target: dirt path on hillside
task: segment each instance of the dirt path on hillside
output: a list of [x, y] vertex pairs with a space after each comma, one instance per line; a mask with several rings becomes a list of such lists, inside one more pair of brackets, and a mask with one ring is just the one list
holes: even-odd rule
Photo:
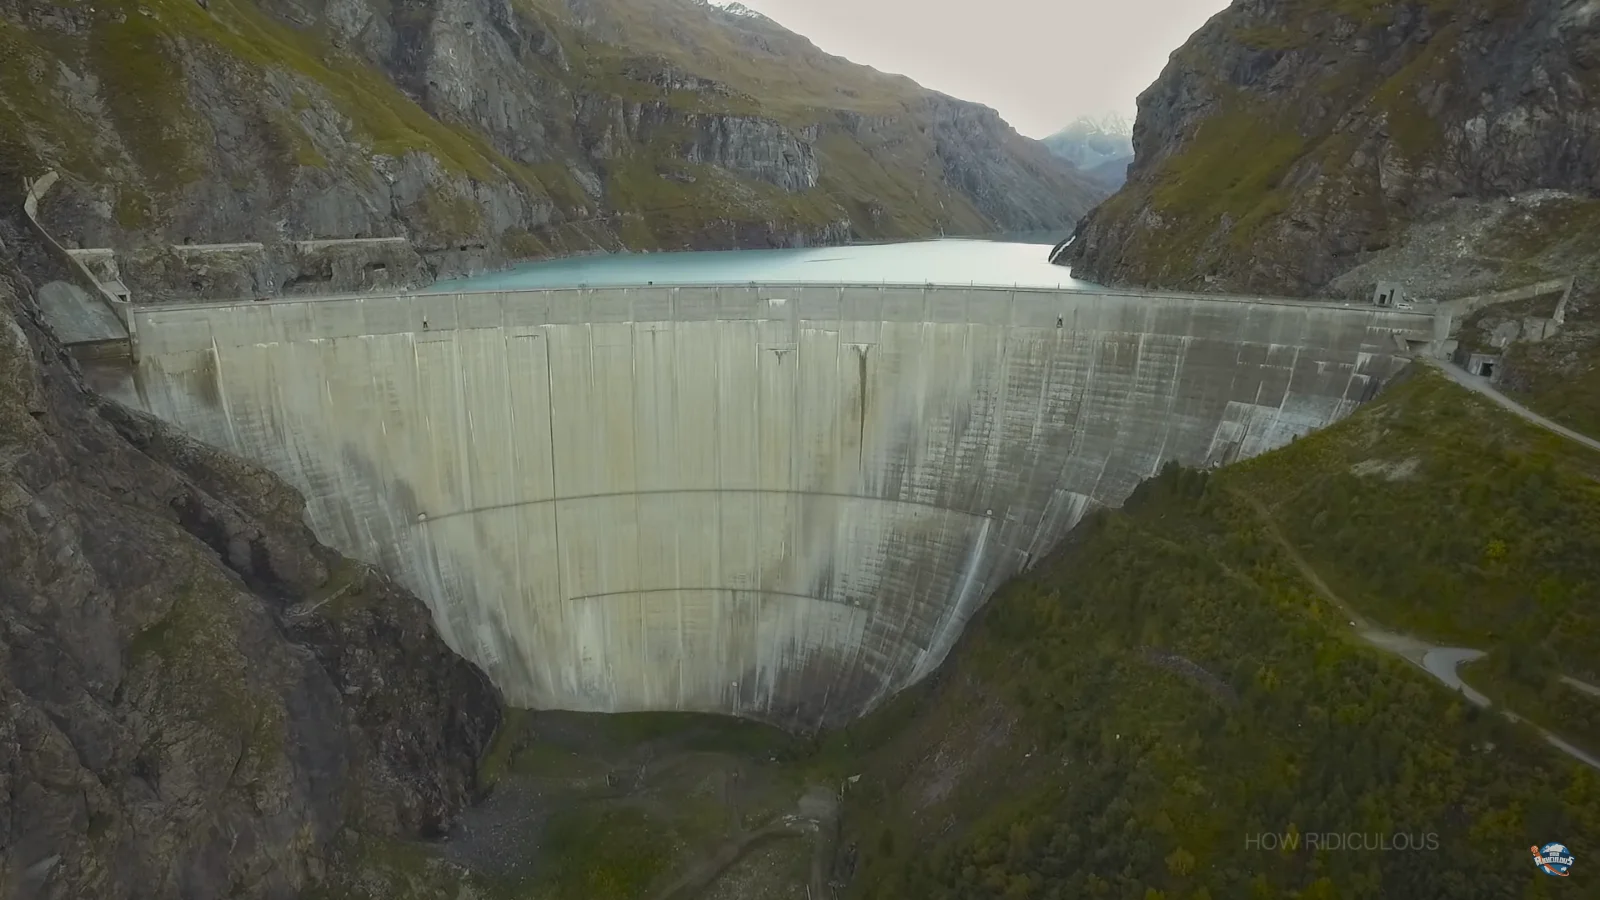
[[[1259, 499], [1239, 491], [1230, 491], [1233, 495], [1249, 504], [1257, 513], [1269, 535], [1317, 592], [1347, 616], [1351, 625], [1364, 640], [1417, 666], [1476, 706], [1487, 709], [1493, 707], [1489, 698], [1465, 683], [1458, 675], [1459, 665], [1484, 657], [1484, 651], [1468, 648], [1439, 646], [1412, 636], [1376, 628], [1331, 589], [1293, 544], [1284, 536], [1270, 510]], [[1596, 770], [1600, 770], [1600, 759], [1503, 707], [1497, 710], [1511, 722], [1524, 722], [1540, 733], [1547, 743]], [[1600, 688], [1562, 675], [1563, 680], [1586, 692], [1600, 696]]]
[[1596, 697], [1600, 697], [1600, 688], [1594, 685], [1566, 675], [1560, 676], [1562, 681], [1580, 691]]
[[1471, 375], [1452, 363], [1425, 357], [1419, 357], [1427, 364], [1439, 370], [1454, 383], [1488, 398], [1503, 408], [1532, 424], [1577, 442], [1600, 452], [1600, 441], [1577, 432], [1536, 413], [1494, 388], [1487, 378]]

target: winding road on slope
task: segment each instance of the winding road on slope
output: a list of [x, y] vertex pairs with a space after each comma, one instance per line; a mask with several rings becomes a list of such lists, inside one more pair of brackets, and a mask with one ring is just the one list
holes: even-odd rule
[[[1270, 533], [1304, 575], [1323, 596], [1342, 610], [1363, 639], [1416, 665], [1476, 706], [1491, 708], [1491, 700], [1460, 679], [1458, 666], [1484, 657], [1485, 652], [1469, 648], [1437, 646], [1413, 637], [1375, 628], [1332, 591], [1293, 545], [1282, 535], [1268, 509], [1254, 498], [1248, 498], [1269, 526]], [[1438, 370], [1456, 384], [1481, 395], [1529, 423], [1600, 452], [1600, 442], [1537, 414], [1494, 388], [1487, 378], [1472, 375], [1450, 362], [1424, 357], [1422, 361]], [[1592, 768], [1600, 771], [1600, 759], [1529, 721], [1548, 743]], [[1581, 691], [1600, 698], [1600, 688], [1563, 674], [1560, 680]], [[1513, 712], [1500, 707], [1500, 713], [1513, 722], [1526, 721]]]
[[[1461, 680], [1458, 671], [1460, 665], [1483, 657], [1485, 652], [1468, 648], [1436, 646], [1409, 636], [1367, 628], [1360, 631], [1364, 640], [1393, 653], [1422, 668], [1452, 690], [1461, 693], [1468, 701], [1481, 708], [1489, 708], [1493, 705], [1488, 698]], [[1600, 759], [1573, 745], [1532, 722], [1527, 722], [1550, 744], [1594, 769], [1600, 770]], [[1563, 675], [1563, 681], [1585, 692], [1600, 696], [1600, 688]], [[1498, 711], [1512, 722], [1525, 722], [1524, 718], [1501, 706]]]
[[1600, 452], [1600, 441], [1589, 437], [1557, 423], [1534, 412], [1496, 389], [1487, 378], [1472, 375], [1452, 363], [1426, 357], [1418, 357], [1424, 362], [1439, 370], [1456, 384], [1487, 397], [1500, 406], [1532, 424], [1582, 444]]
[[[1411, 636], [1388, 631], [1375, 627], [1329, 587], [1311, 565], [1283, 535], [1267, 507], [1256, 498], [1240, 493], [1240, 497], [1256, 509], [1269, 534], [1318, 593], [1341, 610], [1357, 633], [1370, 644], [1394, 654], [1419, 667], [1478, 707], [1487, 709], [1492, 706], [1490, 699], [1461, 680], [1458, 671], [1459, 665], [1484, 657], [1484, 651], [1467, 648], [1438, 646]], [[1600, 772], [1600, 759], [1501, 706], [1498, 711], [1511, 722], [1522, 722], [1535, 729], [1550, 745]], [[1600, 688], [1567, 676], [1562, 676], [1563, 681], [1587, 693], [1600, 697]]]

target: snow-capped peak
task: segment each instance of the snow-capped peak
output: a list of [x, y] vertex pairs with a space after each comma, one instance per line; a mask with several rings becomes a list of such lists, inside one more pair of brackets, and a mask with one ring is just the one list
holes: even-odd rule
[[709, 5], [727, 14], [747, 18], [764, 18], [762, 14], [735, 0], [705, 0]]

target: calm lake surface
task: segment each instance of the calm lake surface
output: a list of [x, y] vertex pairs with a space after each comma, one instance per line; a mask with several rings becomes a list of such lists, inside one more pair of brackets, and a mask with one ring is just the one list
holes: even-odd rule
[[1090, 289], [1095, 285], [1070, 278], [1069, 269], [1048, 263], [1050, 248], [1047, 244], [968, 239], [944, 239], [929, 241], [807, 249], [615, 254], [569, 258], [524, 264], [506, 271], [437, 283], [434, 290], [498, 290], [559, 287], [774, 282], [952, 284]]

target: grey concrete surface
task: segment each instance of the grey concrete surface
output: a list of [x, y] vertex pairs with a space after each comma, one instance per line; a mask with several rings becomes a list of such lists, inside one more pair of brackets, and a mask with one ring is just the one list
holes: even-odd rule
[[1116, 504], [1168, 460], [1203, 466], [1258, 454], [1345, 416], [1406, 363], [1398, 348], [1432, 338], [1431, 316], [1394, 310], [1172, 295], [998, 289], [789, 285], [532, 291], [161, 306], [136, 311], [141, 363], [108, 386], [114, 395], [278, 472], [307, 495], [309, 524], [326, 543], [386, 569], [426, 599], [450, 645], [483, 666], [515, 705], [597, 711], [684, 709], [739, 714], [797, 728], [848, 720], [933, 671], [990, 592], [1048, 549], [1092, 507]]
[[51, 281], [42, 286], [37, 295], [41, 311], [46, 321], [63, 344], [68, 345], [123, 339], [128, 337], [127, 331], [112, 309], [97, 297], [92, 297], [77, 285], [62, 281]]
[[1472, 375], [1450, 362], [1428, 358], [1424, 361], [1439, 369], [1454, 382], [1488, 398], [1504, 408], [1533, 424], [1596, 450], [1600, 450], [1600, 441], [1577, 432], [1536, 413], [1500, 392], [1485, 377]]
[[[128, 304], [121, 298], [111, 295], [97, 277], [86, 267], [81, 259], [62, 247], [38, 219], [39, 202], [59, 179], [59, 173], [51, 169], [38, 178], [27, 182], [23, 206], [26, 225], [42, 242], [44, 249], [60, 263], [68, 280], [65, 284], [73, 284], [84, 296], [103, 304], [123, 327], [113, 337], [119, 341], [128, 336]], [[85, 338], [81, 335], [101, 330], [99, 314], [86, 308], [76, 294], [58, 289], [51, 301], [41, 301], [41, 306], [48, 302], [58, 305], [55, 311], [45, 313], [47, 317], [53, 314], [60, 316], [60, 325], [69, 332], [80, 335], [79, 339], [68, 342], [91, 346], [105, 339]]]
[[1486, 697], [1462, 681], [1457, 672], [1459, 665], [1484, 657], [1484, 652], [1466, 648], [1437, 647], [1427, 650], [1422, 659], [1423, 668], [1453, 690], [1460, 692], [1471, 702], [1480, 707], [1488, 707], [1491, 703]]

